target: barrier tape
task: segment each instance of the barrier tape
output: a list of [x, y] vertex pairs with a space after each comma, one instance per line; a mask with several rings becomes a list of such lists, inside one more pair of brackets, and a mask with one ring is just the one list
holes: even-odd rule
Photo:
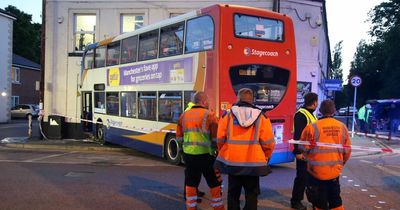
[[339, 144], [325, 143], [321, 142], [311, 143], [308, 141], [303, 141], [299, 140], [299, 141], [291, 139], [291, 140], [287, 141], [291, 144], [297, 144], [311, 146], [321, 146], [333, 148], [346, 149], [351, 149], [365, 151], [371, 151], [387, 153], [400, 153], [400, 150], [396, 150], [388, 148], [377, 148], [361, 146], [352, 145], [350, 146]]
[[[312, 144], [310, 142], [306, 141], [299, 141], [291, 139], [287, 142], [291, 144], [312, 145], [321, 146], [333, 148], [340, 148], [344, 149], [349, 148], [356, 150], [367, 151], [371, 151], [387, 153], [400, 153], [400, 150], [395, 150], [388, 148], [377, 148], [361, 146], [356, 146], [354, 145], [348, 146], [340, 144], [335, 144], [319, 142]], [[79, 118], [71, 117], [64, 116], [60, 114], [51, 114], [54, 115], [64, 117], [68, 119], [80, 120], [81, 121], [88, 122], [96, 124], [102, 124], [108, 127], [112, 127], [117, 128], [133, 131], [140, 131], [159, 132], [172, 133], [176, 133], [176, 131], [172, 129], [168, 130], [169, 129], [156, 129], [140, 127], [132, 126], [125, 126], [107, 125], [103, 122], [96, 122], [92, 120], [88, 120]]]
[[391, 136], [378, 134], [365, 133], [359, 132], [355, 132], [355, 134], [363, 136], [365, 136], [377, 138], [391, 140], [400, 140], [400, 137]]
[[157, 129], [141, 127], [131, 126], [124, 126], [110, 125], [106, 124], [103, 122], [96, 122], [92, 120], [88, 120], [79, 118], [65, 116], [60, 114], [50, 114], [52, 115], [59, 116], [63, 117], [67, 119], [79, 120], [81, 121], [88, 122], [96, 124], [100, 124], [104, 125], [108, 128], [110, 127], [123, 129], [137, 132], [138, 131], [158, 132], [171, 133], [176, 133], [176, 130], [170, 129]]

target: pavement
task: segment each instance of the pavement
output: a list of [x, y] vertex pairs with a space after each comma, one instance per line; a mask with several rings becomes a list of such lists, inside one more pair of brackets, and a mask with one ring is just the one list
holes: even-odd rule
[[48, 139], [46, 140], [37, 138], [37, 137], [32, 138], [24, 137], [8, 137], [0, 140], [0, 148], [7, 149], [26, 149], [49, 150], [56, 150], [79, 151], [99, 151], [122, 152], [127, 152], [132, 151], [132, 149], [124, 147], [118, 145], [110, 144], [102, 145], [97, 142], [93, 140], [87, 139]]
[[[59, 140], [54, 139], [42, 140], [37, 137], [32, 138], [24, 137], [8, 137], [0, 140], [0, 148], [7, 149], [5, 148], [14, 149], [24, 149], [47, 150], [56, 150], [79, 151], [98, 151], [121, 152], [132, 152], [133, 150], [129, 148], [123, 147], [118, 145], [110, 144], [102, 145], [93, 140], [89, 139], [83, 139], [79, 140], [75, 139], [63, 139]], [[362, 147], [367, 150], [360, 150], [352, 149], [352, 157], [356, 157], [372, 155], [378, 154], [381, 152], [373, 151], [369, 151], [368, 148], [373, 148], [396, 149], [400, 148], [400, 141], [394, 140], [390, 141], [374, 138], [368, 137], [361, 135], [354, 135], [352, 139], [352, 145], [354, 145]]]

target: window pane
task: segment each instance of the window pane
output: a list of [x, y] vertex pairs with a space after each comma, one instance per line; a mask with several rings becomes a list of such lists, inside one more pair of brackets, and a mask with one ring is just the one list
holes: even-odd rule
[[136, 118], [136, 92], [122, 92], [121, 95], [121, 116], [126, 117], [131, 117]]
[[143, 15], [142, 15], [123, 14], [121, 16], [121, 33], [123, 33], [133, 31], [138, 29], [142, 27], [144, 22], [143, 19]]
[[158, 40], [158, 30], [155, 30], [144, 34], [140, 34], [139, 39], [139, 61], [152, 59], [157, 58]]
[[94, 103], [95, 109], [94, 107], [94, 112], [101, 113], [106, 113], [105, 110], [105, 92], [95, 92], [94, 95]]
[[178, 122], [180, 116], [182, 112], [182, 92], [159, 92], [159, 107], [158, 111], [159, 115], [159, 121], [168, 122]]
[[277, 106], [282, 99], [286, 91], [288, 83], [290, 77], [290, 73], [288, 70], [272, 66], [264, 65], [243, 65], [231, 67], [229, 72], [230, 76], [231, 84], [236, 94], [242, 88], [249, 88], [253, 90], [254, 95], [254, 99], [255, 105], [262, 109], [270, 110]]
[[133, 36], [135, 37], [130, 37], [126, 39], [122, 40], [121, 55], [121, 64], [125, 63], [134, 62], [136, 61], [137, 49], [137, 36]]
[[187, 31], [185, 47], [185, 52], [195, 52], [204, 50], [208, 50], [213, 48], [214, 36], [214, 26], [212, 18], [208, 16], [205, 16], [198, 18], [187, 21]]
[[283, 41], [283, 22], [279, 20], [276, 20], [259, 17], [245, 15], [239, 14], [235, 14], [234, 18], [235, 24], [235, 35], [240, 37], [249, 38], [261, 39], [277, 41]]
[[107, 66], [117, 65], [119, 64], [120, 48], [120, 42], [118, 41], [119, 42], [110, 43], [107, 47]]
[[106, 94], [107, 110], [107, 114], [114, 115], [119, 115], [119, 93], [117, 92], [107, 92]]
[[76, 26], [75, 30], [76, 32], [83, 31], [90, 31], [94, 32], [95, 31], [96, 21], [96, 15], [76, 15]]
[[95, 49], [95, 68], [104, 67], [105, 63], [105, 62], [106, 47], [105, 46], [101, 46], [101, 47]]
[[95, 37], [94, 33], [79, 33], [75, 35], [75, 50], [79, 51], [83, 51], [86, 47], [87, 45], [95, 42]]
[[92, 50], [88, 51], [88, 52], [85, 57], [85, 64], [86, 62], [85, 67], [86, 69], [90, 69], [94, 68], [94, 57], [93, 57], [94, 55], [93, 50]]
[[152, 120], [156, 120], [156, 92], [139, 92], [139, 118], [141, 119]]
[[180, 23], [175, 25], [166, 27], [161, 29], [161, 33], [160, 52], [160, 57], [166, 57], [168, 56], [179, 55], [183, 53], [183, 39], [184, 23]]

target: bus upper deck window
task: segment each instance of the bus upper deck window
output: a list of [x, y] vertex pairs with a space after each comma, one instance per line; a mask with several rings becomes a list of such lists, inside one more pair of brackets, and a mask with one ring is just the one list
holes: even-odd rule
[[176, 55], [179, 55], [183, 53], [183, 39], [184, 23], [179, 23], [174, 25], [161, 28], [160, 50], [159, 54], [161, 56], [159, 57], [164, 57]]
[[213, 49], [214, 41], [214, 24], [212, 18], [209, 16], [203, 16], [194, 19], [188, 20], [187, 23], [186, 37], [185, 46], [185, 52], [187, 53], [196, 52]]

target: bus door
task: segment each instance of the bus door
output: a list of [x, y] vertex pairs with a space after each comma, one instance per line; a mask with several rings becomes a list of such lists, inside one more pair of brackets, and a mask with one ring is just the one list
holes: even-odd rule
[[83, 126], [83, 131], [90, 132], [92, 131], [92, 124], [91, 122], [93, 118], [92, 101], [92, 92], [82, 92], [82, 106], [81, 123]]

